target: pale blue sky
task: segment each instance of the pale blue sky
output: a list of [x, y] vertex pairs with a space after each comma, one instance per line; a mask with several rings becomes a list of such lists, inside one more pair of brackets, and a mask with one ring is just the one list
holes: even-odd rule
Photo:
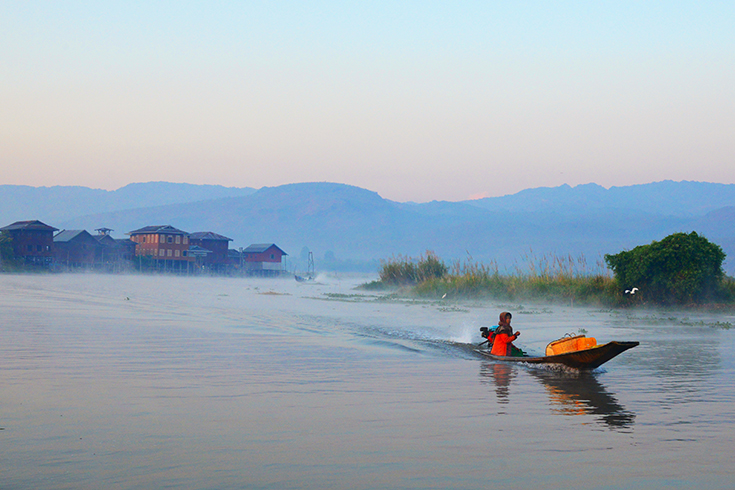
[[75, 185], [114, 189], [133, 182], [158, 180], [257, 187], [307, 181], [343, 182], [374, 190], [387, 198], [401, 201], [460, 200], [472, 196], [505, 194], [532, 187], [595, 182], [608, 187], [671, 179], [735, 183], [735, 2], [343, 2], [77, 2], [1, 1], [0, 7], [0, 184]]

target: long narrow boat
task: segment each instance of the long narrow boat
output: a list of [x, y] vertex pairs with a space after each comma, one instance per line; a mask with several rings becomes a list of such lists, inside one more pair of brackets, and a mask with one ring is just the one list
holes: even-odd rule
[[605, 344], [595, 346], [590, 348], [559, 354], [539, 357], [521, 356], [499, 356], [491, 354], [489, 350], [475, 349], [475, 351], [484, 356], [498, 361], [515, 362], [521, 362], [535, 364], [560, 364], [569, 367], [579, 369], [594, 369], [625, 351], [639, 345], [639, 342], [631, 342], [612, 341]]

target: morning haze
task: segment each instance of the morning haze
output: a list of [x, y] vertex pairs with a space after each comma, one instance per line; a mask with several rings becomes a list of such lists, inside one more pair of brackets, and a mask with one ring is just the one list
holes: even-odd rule
[[[162, 183], [133, 184], [112, 192], [78, 187], [33, 188], [14, 186], [0, 186], [0, 216], [7, 224], [24, 219], [36, 218], [60, 229], [114, 229], [114, 236], [125, 237], [125, 233], [152, 224], [169, 224], [188, 232], [212, 231], [234, 239], [231, 248], [245, 247], [252, 243], [275, 242], [289, 254], [288, 270], [306, 268], [300, 253], [305, 247], [314, 254], [322, 269], [376, 272], [379, 261], [398, 254], [416, 257], [430, 249], [448, 261], [469, 258], [498, 264], [501, 270], [527, 269], [527, 262], [547, 255], [584, 257], [591, 273], [603, 273], [602, 256], [658, 240], [671, 233], [697, 231], [720, 245], [728, 256], [735, 258], [735, 185], [669, 181], [641, 185], [606, 189], [595, 184], [531, 189], [512, 195], [459, 202], [401, 203], [385, 199], [370, 190], [335, 183], [305, 183], [258, 189]], [[733, 261], [725, 262], [725, 270], [733, 275]], [[640, 208], [641, 201], [650, 203], [646, 210]]]
[[735, 172], [735, 2], [425, 1], [90, 1], [36, 2], [5, 0], [0, 9], [0, 488], [51, 490], [170, 488], [205, 489], [629, 489], [733, 489], [735, 425]]

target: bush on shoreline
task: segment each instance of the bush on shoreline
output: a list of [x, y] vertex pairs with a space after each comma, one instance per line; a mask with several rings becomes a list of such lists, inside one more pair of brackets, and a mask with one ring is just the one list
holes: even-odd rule
[[[377, 290], [391, 288], [399, 288], [403, 294], [423, 297], [477, 299], [490, 298], [500, 300], [536, 300], [552, 303], [597, 305], [611, 307], [624, 307], [651, 304], [662, 304], [639, 289], [638, 294], [622, 286], [619, 279], [598, 264], [598, 269], [591, 274], [584, 258], [543, 256], [539, 261], [527, 257], [528, 270], [524, 271], [517, 267], [515, 272], [510, 274], [500, 274], [496, 263], [486, 264], [474, 262], [471, 257], [464, 261], [456, 261], [448, 267], [434, 252], [428, 252], [417, 259], [400, 256], [381, 262], [380, 280], [361, 286], [367, 290]], [[704, 304], [732, 305], [735, 300], [735, 279], [722, 276], [717, 295], [671, 303], [681, 306], [694, 306]]]
[[730, 298], [724, 281], [725, 277], [722, 267], [725, 258], [725, 254], [720, 247], [694, 232], [672, 234], [659, 241], [654, 241], [650, 244], [638, 246], [631, 250], [605, 256], [605, 260], [614, 273], [621, 286], [627, 289], [638, 288], [646, 291], [646, 299], [652, 303], [663, 304], [682, 304], [711, 302]]
[[25, 269], [22, 264], [15, 256], [13, 249], [12, 238], [4, 233], [0, 233], [0, 272], [21, 272]]

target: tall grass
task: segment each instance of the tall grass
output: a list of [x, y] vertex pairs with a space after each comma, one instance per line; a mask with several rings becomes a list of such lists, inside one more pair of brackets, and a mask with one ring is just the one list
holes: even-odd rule
[[[510, 270], [501, 272], [496, 262], [482, 263], [474, 261], [470, 255], [464, 260], [456, 260], [448, 265], [432, 252], [428, 251], [418, 258], [398, 256], [381, 262], [380, 280], [364, 285], [364, 289], [383, 289], [387, 287], [402, 287], [404, 293], [423, 297], [470, 298], [490, 298], [509, 301], [524, 300], [538, 300], [554, 303], [600, 305], [612, 307], [623, 307], [648, 304], [644, 290], [635, 294], [626, 294], [601, 258], [591, 265], [584, 256], [560, 256], [549, 254], [538, 257], [531, 251], [523, 256]], [[726, 276], [720, 285], [716, 295], [701, 304], [726, 308], [735, 307], [735, 279]], [[695, 307], [699, 304], [681, 305]]]
[[383, 284], [391, 286], [397, 286], [414, 285], [432, 280], [441, 279], [447, 275], [448, 270], [445, 264], [432, 251], [428, 251], [417, 259], [413, 259], [405, 256], [395, 256], [388, 260], [381, 261], [380, 280]]
[[598, 261], [595, 268], [590, 268], [584, 256], [563, 256], [545, 255], [539, 258], [530, 253], [524, 256], [525, 270], [517, 263], [512, 273], [501, 273], [496, 262], [487, 264], [476, 262], [470, 257], [464, 260], [455, 260], [449, 267], [433, 253], [429, 252], [417, 259], [400, 256], [383, 262], [380, 272], [380, 283], [389, 286], [410, 286], [409, 291], [420, 296], [440, 297], [444, 296], [470, 298], [490, 297], [504, 300], [535, 299], [553, 302], [617, 305], [625, 303], [629, 299], [624, 297], [612, 276], [604, 267], [603, 261]]

